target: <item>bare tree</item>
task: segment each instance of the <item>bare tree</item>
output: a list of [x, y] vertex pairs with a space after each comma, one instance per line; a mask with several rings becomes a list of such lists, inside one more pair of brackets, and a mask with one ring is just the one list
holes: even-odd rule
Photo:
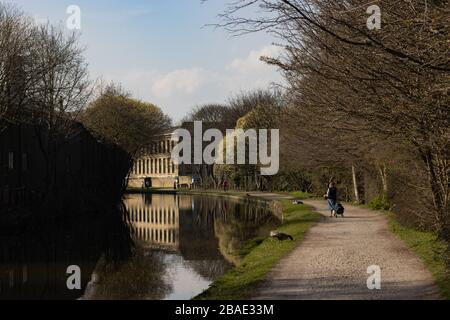
[[35, 80], [37, 73], [36, 67], [33, 62], [32, 52], [30, 49], [32, 45], [31, 41], [33, 33], [32, 24], [31, 20], [24, 15], [20, 10], [13, 6], [0, 3], [0, 131], [5, 128], [8, 123], [13, 123], [20, 115], [27, 101], [26, 91], [31, 83]]
[[74, 120], [78, 118], [81, 111], [86, 105], [90, 98], [93, 91], [92, 81], [90, 81], [86, 62], [83, 56], [83, 49], [79, 47], [78, 35], [74, 33], [66, 35], [62, 29], [47, 25], [36, 27], [34, 38], [34, 61], [41, 73], [39, 80], [29, 90], [30, 101], [33, 105], [33, 122], [39, 126], [44, 127], [50, 131], [50, 135], [55, 134], [68, 136], [72, 133], [70, 129]]
[[[304, 126], [303, 135], [326, 150], [333, 150], [333, 158], [324, 156], [325, 161], [333, 160], [352, 166], [360, 159], [372, 161], [376, 165], [381, 166], [380, 175], [386, 187], [386, 154], [367, 151], [382, 150], [383, 143], [406, 150], [421, 163], [428, 176], [428, 181], [422, 181], [423, 185], [428, 186], [434, 210], [429, 215], [430, 227], [446, 239], [450, 238], [449, 149], [449, 95], [450, 59], [448, 41], [449, 26], [448, 19], [450, 14], [448, 1], [377, 1], [382, 10], [383, 26], [380, 30], [369, 30], [366, 25], [368, 4], [363, 1], [345, 1], [255, 0], [243, 0], [232, 3], [222, 16], [221, 26], [239, 34], [264, 30], [272, 33], [281, 39], [285, 50], [281, 59], [267, 58], [263, 59], [279, 67], [289, 82], [293, 110], [298, 113], [297, 126]], [[260, 17], [241, 17], [240, 13], [251, 7], [259, 7]], [[315, 157], [322, 157], [323, 151], [309, 147]]]
[[80, 113], [89, 100], [92, 92], [92, 83], [89, 78], [87, 67], [83, 54], [83, 49], [79, 47], [77, 34], [66, 34], [62, 29], [48, 25], [34, 26], [31, 41], [31, 52], [34, 65], [37, 71], [37, 75], [27, 88], [26, 92], [27, 106], [27, 116], [22, 121], [33, 125], [38, 139], [40, 150], [45, 160], [46, 166], [46, 179], [45, 184], [48, 192], [52, 189], [56, 181], [56, 164], [61, 147], [71, 138], [80, 132], [81, 127], [74, 122], [79, 118]]

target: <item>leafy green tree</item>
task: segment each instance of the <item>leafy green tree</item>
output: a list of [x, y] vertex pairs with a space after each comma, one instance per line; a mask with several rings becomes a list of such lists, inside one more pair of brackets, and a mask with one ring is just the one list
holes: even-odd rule
[[97, 137], [120, 146], [132, 156], [138, 156], [141, 151], [155, 140], [155, 136], [167, 129], [171, 126], [171, 121], [169, 117], [162, 112], [162, 110], [155, 105], [131, 98], [129, 94], [125, 93], [115, 85], [110, 85], [100, 93], [99, 97], [92, 102], [86, 110], [83, 116], [83, 121], [87, 128], [93, 132]]

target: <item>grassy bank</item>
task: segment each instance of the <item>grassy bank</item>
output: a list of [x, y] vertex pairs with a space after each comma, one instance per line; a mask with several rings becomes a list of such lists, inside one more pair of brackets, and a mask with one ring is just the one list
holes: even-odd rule
[[309, 207], [302, 205], [294, 205], [288, 200], [282, 200], [284, 219], [284, 224], [277, 229], [280, 231], [292, 235], [295, 241], [287, 241], [281, 242], [268, 238], [259, 238], [249, 241], [240, 252], [241, 260], [239, 265], [229, 271], [212, 284], [209, 289], [195, 298], [198, 300], [206, 299], [213, 300], [232, 300], [245, 299], [249, 298], [255, 287], [276, 264], [283, 257], [295, 248], [304, 237], [307, 230], [320, 219], [320, 215], [312, 211]]
[[400, 224], [394, 219], [394, 215], [392, 213], [388, 213], [390, 220], [389, 225], [391, 231], [402, 239], [412, 251], [416, 254], [423, 260], [425, 265], [435, 278], [436, 282], [439, 287], [444, 298], [450, 300], [450, 269], [446, 262], [446, 258], [448, 254], [448, 248], [444, 241], [439, 241], [434, 233], [418, 231], [412, 228], [406, 227]]
[[295, 191], [293, 192], [289, 192], [288, 194], [298, 198], [301, 199], [322, 199], [322, 198], [318, 196], [311, 193], [299, 191]]

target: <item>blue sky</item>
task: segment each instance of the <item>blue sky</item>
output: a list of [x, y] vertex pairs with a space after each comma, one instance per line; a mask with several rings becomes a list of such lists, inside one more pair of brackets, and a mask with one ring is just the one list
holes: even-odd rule
[[215, 102], [225, 102], [230, 95], [245, 90], [268, 87], [272, 82], [280, 82], [281, 78], [275, 69], [258, 61], [261, 55], [277, 55], [278, 49], [272, 45], [273, 38], [263, 33], [234, 37], [223, 30], [204, 26], [218, 21], [217, 15], [226, 7], [227, 0], [211, 0], [204, 2], [197, 0], [131, 0], [127, 1], [111, 0], [15, 0], [12, 1], [37, 20], [49, 19], [52, 23], [64, 25], [69, 16], [66, 12], [69, 5], [78, 5], [81, 10], [81, 40], [86, 49], [85, 55], [89, 63], [90, 74], [93, 79], [101, 78], [106, 81], [114, 80], [121, 83], [138, 98], [157, 104], [175, 120], [181, 119], [194, 105]]

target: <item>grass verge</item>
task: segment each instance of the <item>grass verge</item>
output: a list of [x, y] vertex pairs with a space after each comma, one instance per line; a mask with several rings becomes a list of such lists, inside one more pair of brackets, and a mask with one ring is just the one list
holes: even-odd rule
[[300, 199], [320, 199], [322, 198], [318, 196], [311, 193], [299, 191], [295, 191], [293, 192], [289, 192], [289, 194], [296, 197]]
[[277, 230], [292, 235], [295, 241], [287, 241], [281, 242], [268, 238], [257, 238], [250, 241], [242, 248], [240, 253], [241, 259], [240, 264], [226, 273], [212, 284], [208, 290], [207, 290], [193, 299], [198, 300], [233, 300], [248, 299], [258, 284], [266, 275], [279, 261], [283, 257], [294, 249], [303, 239], [308, 229], [320, 219], [320, 214], [313, 212], [311, 208], [303, 205], [295, 205], [289, 200], [280, 201], [283, 207], [284, 222]]
[[446, 260], [449, 248], [447, 244], [443, 241], [438, 240], [436, 235], [430, 232], [419, 231], [409, 227], [405, 227], [396, 221], [392, 213], [388, 213], [390, 220], [389, 225], [391, 231], [402, 239], [412, 251], [420, 257], [428, 269], [434, 277], [436, 282], [440, 289], [443, 297], [450, 301], [450, 270]]

